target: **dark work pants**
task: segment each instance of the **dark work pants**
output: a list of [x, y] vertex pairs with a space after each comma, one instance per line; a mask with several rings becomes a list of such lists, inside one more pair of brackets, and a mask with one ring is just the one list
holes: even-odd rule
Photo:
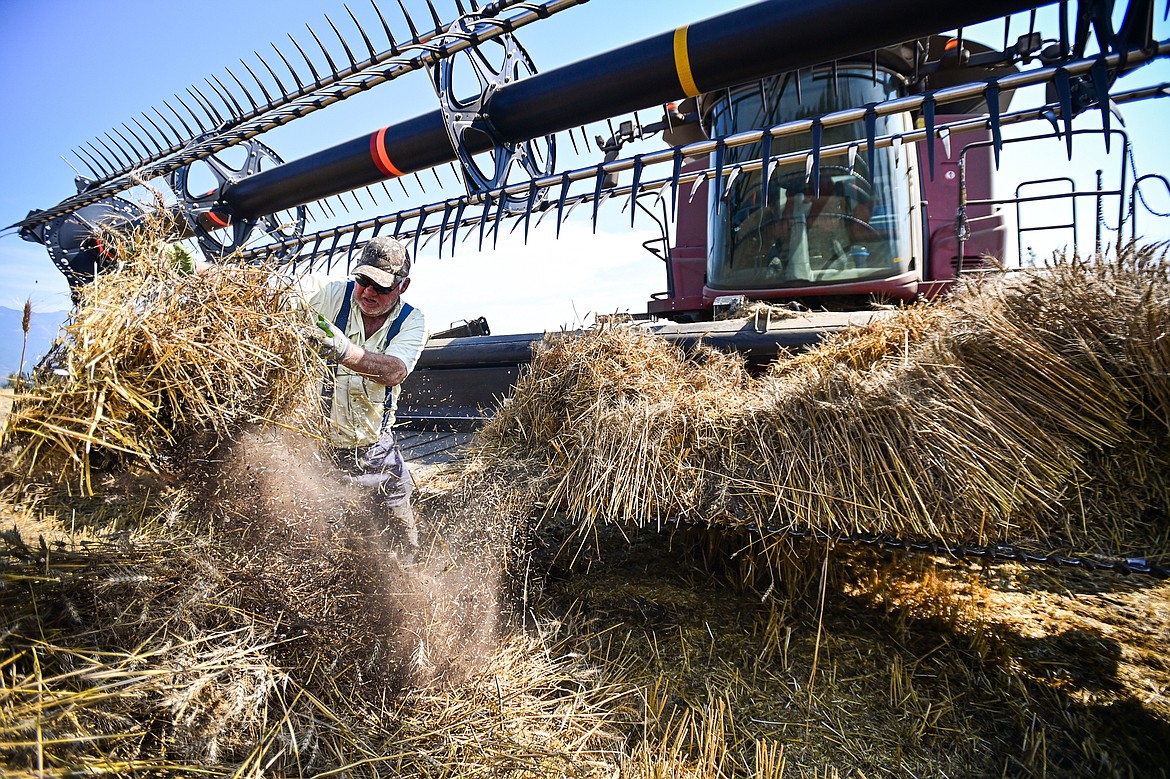
[[393, 528], [403, 545], [411, 549], [416, 549], [418, 545], [418, 531], [410, 501], [414, 486], [412, 477], [392, 431], [387, 428], [376, 443], [364, 447], [336, 449], [336, 453], [341, 466], [352, 476], [352, 481], [363, 486], [375, 488], [380, 504], [397, 527]]

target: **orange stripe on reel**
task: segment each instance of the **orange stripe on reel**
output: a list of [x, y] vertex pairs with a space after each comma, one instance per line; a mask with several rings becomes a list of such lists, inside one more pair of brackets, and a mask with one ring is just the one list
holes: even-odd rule
[[230, 215], [226, 217], [222, 216], [213, 209], [204, 213], [211, 222], [220, 227], [227, 227], [231, 225]]
[[400, 177], [406, 175], [393, 164], [386, 153], [384, 139], [388, 128], [384, 127], [371, 135], [371, 142], [370, 153], [375, 165], [384, 175], [394, 177]]

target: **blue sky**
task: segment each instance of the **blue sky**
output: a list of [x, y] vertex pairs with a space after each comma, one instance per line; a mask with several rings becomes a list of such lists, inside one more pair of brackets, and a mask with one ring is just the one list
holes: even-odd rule
[[[353, 29], [341, 0], [266, 2], [243, 0], [211, 7], [143, 0], [0, 0], [0, 67], [7, 89], [0, 125], [0, 226], [12, 224], [33, 208], [48, 208], [72, 193], [74, 172], [63, 160], [76, 147], [121, 124], [213, 74], [221, 78], [243, 58], [253, 65], [253, 51], [271, 52], [270, 42], [287, 50], [289, 33], [304, 45], [309, 39], [305, 23], [324, 36], [329, 31], [326, 13], [344, 30]], [[583, 323], [590, 312], [643, 311], [647, 296], [665, 287], [661, 265], [639, 247], [650, 225], [632, 232], [620, 226], [629, 222], [614, 211], [596, 238], [586, 221], [570, 225], [558, 244], [547, 227], [534, 234], [533, 245], [478, 255], [470, 248], [451, 259], [419, 261], [410, 298], [432, 312], [433, 326], [486, 314], [497, 332], [548, 329]], [[744, 0], [594, 0], [518, 31], [518, 36], [542, 71], [747, 4]], [[424, 77], [414, 74], [269, 134], [264, 140], [288, 160], [435, 109], [438, 102]], [[43, 248], [9, 233], [0, 237], [0, 305], [19, 307], [29, 296], [40, 311], [67, 307], [64, 281]], [[1161, 99], [1123, 109], [1137, 146], [1137, 164], [1143, 170], [1170, 172], [1170, 153], [1164, 140], [1170, 102]], [[1004, 162], [1012, 177], [1036, 176], [1051, 163], [1034, 156]], [[348, 5], [363, 23], [378, 24], [368, 0], [354, 0]], [[1130, 78], [1145, 83], [1170, 79], [1165, 63]], [[395, 3], [380, 3], [393, 29], [406, 31]], [[421, 2], [406, 0], [421, 27], [429, 27], [429, 15]], [[446, 19], [454, 16], [453, 1], [435, 2]], [[1168, 24], [1159, 23], [1160, 38], [1167, 37]]]

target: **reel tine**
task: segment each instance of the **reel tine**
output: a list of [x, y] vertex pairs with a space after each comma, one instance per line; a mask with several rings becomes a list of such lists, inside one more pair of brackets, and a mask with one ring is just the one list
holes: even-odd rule
[[412, 43], [417, 44], [420, 42], [420, 35], [418, 30], [415, 25], [402, 0], [397, 0], [399, 6], [403, 14], [412, 35]]
[[[138, 155], [136, 151], [115, 127], [112, 132], [116, 134], [121, 141], [121, 143], [110, 135], [109, 133], [105, 133], [105, 137], [126, 157], [128, 167], [135, 167], [135, 159]], [[124, 148], [123, 143], [127, 145]]]
[[[100, 171], [100, 176], [104, 178], [109, 175], [109, 173], [104, 166], [97, 162], [96, 158], [95, 158], [87, 152], [81, 147], [78, 147], [75, 153], [80, 152], [85, 154], [87, 158], [92, 161], [94, 166], [96, 166]], [[80, 160], [81, 155], [77, 154]], [[91, 165], [91, 171], [93, 168]]]
[[458, 230], [462, 225], [463, 215], [468, 204], [467, 196], [462, 196], [458, 198], [455, 219], [452, 227], [451, 256], [454, 257], [458, 238]]
[[404, 181], [404, 177], [400, 176], [393, 179], [398, 183], [400, 187], [403, 191], [404, 195], [409, 198], [411, 196], [405, 186]]
[[245, 111], [236, 99], [234, 95], [218, 77], [213, 75], [214, 84], [208, 80], [208, 84], [214, 88], [217, 84], [219, 88], [214, 90], [227, 107], [233, 114], [233, 118], [238, 120], [245, 115]]
[[434, 30], [436, 34], [442, 32], [446, 26], [442, 20], [431, 0], [425, 0], [427, 6], [430, 12], [434, 25]]
[[254, 50], [254, 56], [265, 66], [280, 92], [286, 97], [288, 96], [288, 92], [271, 66], [260, 56], [258, 52]]
[[440, 227], [438, 234], [439, 239], [438, 246], [438, 259], [442, 259], [443, 247], [445, 242], [446, 230], [451, 207], [449, 199], [444, 205]]
[[[131, 167], [136, 166], [129, 152], [119, 146], [117, 140], [111, 138], [109, 132], [103, 132], [102, 136], [111, 143], [107, 147], [101, 138], [97, 138], [97, 142], [105, 146], [105, 150], [111, 153], [113, 158], [117, 160], [119, 165], [126, 167]], [[121, 159], [125, 156], [125, 160]]]
[[1062, 66], [1056, 70], [1054, 81], [1061, 109], [1068, 160], [1072, 160], [1073, 133], [1072, 128], [1073, 114], [1071, 80], [1068, 70]]
[[390, 202], [393, 202], [393, 198], [390, 193], [388, 187], [386, 186], [385, 179], [379, 182], [387, 197]]
[[561, 190], [556, 209], [556, 237], [559, 239], [564, 213], [564, 208], [570, 184], [569, 174], [566, 170], [562, 176], [560, 184]]
[[160, 145], [160, 151], [173, 143], [161, 128], [145, 111], [142, 115], [158, 133], [163, 140], [164, 144]]
[[307, 25], [305, 25], [313, 38], [321, 50], [324, 56], [333, 76], [335, 77], [340, 73], [328, 52], [315, 32]]
[[[125, 164], [121, 159], [99, 136], [96, 139], [98, 143], [110, 153], [111, 157], [115, 160], [117, 164], [111, 163], [110, 164], [111, 169], [115, 171], [126, 166]], [[104, 156], [103, 154], [103, 159], [107, 159]]]
[[497, 247], [497, 243], [501, 226], [504, 220], [504, 212], [507, 197], [501, 188], [500, 196], [498, 200], [497, 207], [492, 230], [493, 234], [493, 250]]
[[351, 50], [335, 24], [329, 16], [325, 14], [325, 19], [329, 24], [341, 44], [346, 55], [350, 63], [351, 68], [357, 69], [357, 62]]
[[426, 193], [425, 187], [422, 183], [421, 179], [419, 176], [418, 172], [412, 173], [412, 175], [416, 182], [419, 186], [422, 193]]
[[419, 215], [418, 222], [415, 229], [414, 237], [413, 250], [412, 254], [414, 258], [418, 258], [419, 241], [422, 234], [427, 214], [426, 210], [422, 210]]
[[268, 104], [266, 105], [272, 105], [273, 99], [262, 82], [246, 62], [241, 57], [240, 61], [256, 83]]
[[[167, 147], [163, 144], [160, 144], [157, 139], [152, 136], [149, 129], [148, 131], [138, 119], [131, 117], [130, 121], [138, 125], [138, 129], [143, 131], [144, 135], [149, 138], [151, 143], [154, 144], [154, 153], [159, 154]], [[130, 127], [126, 127], [126, 131], [130, 129]]]
[[[141, 139], [134, 135], [131, 129], [123, 122], [122, 127], [126, 129], [129, 134], [136, 140], [141, 147], [142, 151], [139, 161], [139, 165], [143, 159], [150, 156], [149, 148], [143, 143]], [[138, 154], [138, 147], [134, 146], [131, 141], [116, 128], [112, 130]]]
[[212, 125], [223, 124], [223, 117], [209, 104], [205, 96], [195, 88], [189, 86], [186, 91], [192, 98], [204, 111]]
[[123, 155], [125, 158], [124, 165], [128, 168], [135, 167], [134, 158], [137, 154], [132, 154], [119, 143], [116, 139], [111, 136], [109, 132], [105, 132], [102, 136], [110, 142], [110, 146], [106, 146], [108, 150], [112, 145], [112, 152], [121, 164]]
[[537, 194], [536, 180], [530, 180], [529, 191], [523, 221], [524, 227], [523, 238], [525, 247], [528, 240], [531, 217]]
[[248, 91], [243, 83], [229, 68], [225, 68], [225, 70], [232, 78], [242, 90], [245, 96], [251, 105], [254, 112], [258, 110], [259, 106], [257, 102]]
[[356, 229], [353, 232], [352, 237], [346, 250], [345, 249], [346, 265], [347, 270], [352, 266], [355, 249], [359, 239], [360, 231]]
[[597, 169], [596, 180], [593, 193], [592, 214], [592, 231], [596, 235], [597, 222], [599, 209], [601, 202], [601, 192], [603, 188], [606, 175], [604, 171], [604, 164], [598, 164]]
[[569, 128], [568, 133], [567, 133], [574, 150], [575, 155], [580, 153], [577, 147], [575, 137], [573, 130], [575, 128]]
[[130, 119], [137, 125], [149, 141], [149, 143], [145, 140], [126, 123], [122, 121], [121, 125], [134, 140], [141, 146], [144, 151], [144, 158], [158, 153], [161, 149], [157, 142], [135, 118]]
[[101, 159], [106, 176], [112, 176], [119, 168], [111, 162], [102, 152], [101, 150], [91, 143], [88, 143], [89, 148]]
[[722, 186], [721, 198], [725, 198], [729, 197], [733, 186], [738, 177], [742, 174], [743, 170], [742, 166], [738, 165], [733, 165], [727, 177], [726, 181]]
[[374, 0], [370, 0], [373, 8], [380, 22], [387, 37], [391, 56], [397, 56], [399, 49], [396, 43], [392, 32], [384, 16], [378, 7]]
[[175, 96], [176, 100], [186, 109], [193, 120], [199, 127], [201, 132], [203, 133], [207, 132], [207, 128], [203, 124], [198, 115], [182, 100], [181, 96], [176, 93]]
[[441, 188], [444, 186], [442, 181], [438, 173], [438, 167], [432, 167], [430, 170], [432, 174], [436, 181], [437, 186]]
[[377, 58], [377, 52], [373, 46], [371, 41], [366, 32], [348, 5], [343, 3], [343, 6], [358, 30], [367, 48], [371, 62]]
[[191, 87], [188, 91], [193, 90], [197, 99], [201, 99], [205, 109], [211, 112], [218, 126], [224, 125], [227, 121], [221, 113], [217, 109], [212, 101], [200, 90], [196, 87]]
[[313, 64], [299, 43], [289, 34], [289, 38], [302, 56], [310, 70], [316, 86], [320, 85], [321, 80]]
[[483, 198], [483, 207], [480, 218], [478, 233], [478, 251], [482, 252], [485, 227], [487, 223], [492, 200], [490, 193], [484, 193]]
[[176, 140], [173, 142], [176, 144], [181, 143], [184, 137], [181, 133], [179, 133], [176, 129], [157, 108], [152, 107], [152, 109], [163, 121], [175, 136]]
[[1002, 146], [1002, 137], [1000, 116], [999, 87], [997, 82], [990, 81], [984, 91], [989, 115], [988, 119], [992, 136], [994, 161], [996, 170], [998, 171], [1000, 162], [1000, 154]]
[[641, 155], [635, 156], [632, 174], [630, 205], [630, 223], [631, 229], [634, 225], [636, 208], [635, 205], [637, 199], [641, 176], [643, 171], [644, 164]]
[[[123, 122], [122, 125], [124, 127], [125, 131], [130, 133], [130, 137], [138, 141], [138, 145], [143, 146], [143, 157], [144, 161], [147, 157], [151, 157], [155, 152], [151, 151], [150, 143], [149, 145], [143, 139], [138, 137], [138, 134], [130, 125]], [[156, 152], [158, 148], [156, 143]]]
[[692, 183], [688, 199], [688, 203], [692, 202], [697, 194], [701, 186], [707, 181], [710, 172], [704, 172]]
[[164, 100], [164, 105], [172, 111], [172, 112], [180, 122], [187, 132], [186, 138], [190, 139], [197, 135], [190, 127], [183, 118], [181, 114], [166, 101]]
[[[74, 155], [79, 161], [83, 165], [88, 169], [91, 175], [91, 178], [98, 178], [99, 175], [92, 165], [84, 159], [74, 150]], [[68, 165], [76, 170], [76, 168], [63, 157]]]
[[297, 73], [283, 53], [272, 42], [271, 46], [281, 59], [292, 76], [296, 83], [299, 91], [303, 92], [306, 88]]
[[461, 0], [455, 0], [455, 4], [460, 16], [466, 16], [467, 12], [462, 3]]

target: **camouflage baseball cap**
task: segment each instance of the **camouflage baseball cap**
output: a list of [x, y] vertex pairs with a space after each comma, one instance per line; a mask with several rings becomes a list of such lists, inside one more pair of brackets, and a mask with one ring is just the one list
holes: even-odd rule
[[364, 275], [376, 284], [387, 287], [392, 287], [410, 275], [411, 262], [407, 250], [398, 240], [390, 237], [375, 237], [368, 242], [364, 248], [360, 264], [352, 269], [351, 276]]

